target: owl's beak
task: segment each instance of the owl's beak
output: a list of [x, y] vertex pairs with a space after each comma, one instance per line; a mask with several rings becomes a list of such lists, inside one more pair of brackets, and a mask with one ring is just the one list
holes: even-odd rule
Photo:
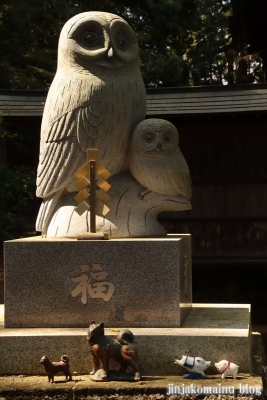
[[109, 49], [107, 54], [108, 58], [111, 58], [113, 55], [113, 49], [111, 46], [110, 49]]
[[162, 146], [161, 143], [158, 143], [156, 147], [157, 150], [160, 151], [162, 150]]

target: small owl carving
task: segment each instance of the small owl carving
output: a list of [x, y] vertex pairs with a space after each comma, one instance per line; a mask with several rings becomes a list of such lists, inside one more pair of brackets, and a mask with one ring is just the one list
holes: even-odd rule
[[191, 180], [188, 166], [179, 148], [179, 138], [177, 129], [169, 121], [161, 119], [146, 119], [138, 124], [135, 129], [131, 141], [129, 159], [129, 168], [133, 176], [139, 184], [151, 191], [165, 195], [172, 195], [181, 196], [190, 199], [192, 194], [191, 189]]
[[37, 196], [44, 199], [38, 216], [36, 229], [45, 232], [48, 223], [51, 218], [57, 199], [63, 196], [67, 193], [76, 191], [74, 184], [74, 174], [86, 161], [86, 149], [96, 147], [99, 151], [99, 162], [113, 175], [127, 168], [127, 156], [130, 139], [134, 127], [145, 118], [146, 110], [146, 94], [139, 66], [139, 56], [137, 40], [134, 33], [126, 21], [116, 15], [103, 12], [86, 12], [77, 15], [72, 18], [64, 25], [59, 38], [57, 71], [49, 91], [44, 110], [41, 131], [40, 154], [37, 175]]

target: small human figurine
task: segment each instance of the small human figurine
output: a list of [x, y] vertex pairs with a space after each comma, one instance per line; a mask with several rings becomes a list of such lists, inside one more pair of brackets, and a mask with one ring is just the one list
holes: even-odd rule
[[211, 361], [205, 361], [203, 358], [199, 357], [195, 357], [187, 356], [183, 355], [181, 359], [182, 360], [175, 359], [173, 364], [177, 364], [181, 366], [186, 369], [189, 373], [185, 374], [183, 377], [187, 379], [205, 379], [206, 375], [205, 377], [204, 370], [205, 370], [211, 365]]
[[70, 358], [66, 355], [62, 355], [61, 360], [62, 361], [56, 362], [51, 362], [47, 356], [46, 355], [41, 358], [40, 362], [44, 367], [48, 375], [48, 382], [54, 383], [54, 375], [60, 372], [62, 372], [66, 377], [66, 381], [70, 381], [72, 380], [72, 376], [70, 372], [70, 368], [68, 363]]
[[236, 379], [238, 372], [239, 366], [229, 361], [225, 360], [221, 360], [220, 362], [214, 364], [216, 368], [221, 375], [222, 380], [228, 376], [232, 376], [235, 380]]
[[[132, 367], [135, 373], [134, 378], [135, 381], [139, 381], [141, 378], [139, 366], [137, 362], [137, 353], [135, 345], [133, 343], [134, 337], [131, 331], [126, 328], [117, 333], [117, 341], [104, 335], [104, 324], [91, 321], [89, 327], [87, 339], [92, 357], [93, 371], [89, 374], [94, 375], [100, 370], [100, 371], [102, 375], [95, 378], [93, 377], [90, 379], [95, 380], [104, 381], [109, 379], [109, 358], [112, 357], [121, 365], [119, 372], [125, 373], [128, 366]], [[100, 361], [102, 365], [102, 371], [100, 368]]]

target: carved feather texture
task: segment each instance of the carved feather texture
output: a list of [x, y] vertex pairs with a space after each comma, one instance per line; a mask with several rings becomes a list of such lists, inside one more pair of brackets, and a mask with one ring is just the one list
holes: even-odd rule
[[[140, 73], [138, 49], [135, 36], [127, 23], [116, 15], [99, 12], [88, 12], [77, 15], [67, 22], [63, 28], [60, 36], [58, 52], [58, 69], [49, 91], [44, 110], [41, 131], [40, 152], [37, 176], [37, 196], [45, 198], [54, 194], [57, 198], [73, 179], [75, 173], [86, 161], [86, 152], [88, 148], [99, 148], [99, 162], [113, 175], [127, 168], [128, 149], [131, 135], [134, 128], [138, 123], [145, 118], [146, 108], [146, 96], [143, 81]], [[98, 36], [98, 44], [90, 48], [85, 40], [87, 34]], [[38, 230], [43, 229], [48, 222], [39, 217]], [[126, 48], [119, 48], [120, 44], [124, 46], [124, 39], [127, 44]]]

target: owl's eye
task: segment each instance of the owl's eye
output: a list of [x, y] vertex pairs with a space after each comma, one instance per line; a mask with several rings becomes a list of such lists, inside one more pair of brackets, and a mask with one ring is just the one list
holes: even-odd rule
[[154, 135], [152, 133], [148, 133], [147, 135], [146, 133], [145, 140], [147, 143], [152, 143], [154, 140]]
[[163, 141], [166, 143], [170, 143], [171, 141], [171, 135], [169, 133], [165, 133], [163, 136]]
[[96, 45], [98, 41], [97, 35], [95, 33], [91, 32], [86, 32], [83, 37], [83, 42], [86, 46], [91, 47]]
[[123, 48], [123, 50], [127, 48], [127, 43], [128, 45], [127, 41], [124, 36], [120, 35], [117, 38], [117, 43], [122, 50]]

